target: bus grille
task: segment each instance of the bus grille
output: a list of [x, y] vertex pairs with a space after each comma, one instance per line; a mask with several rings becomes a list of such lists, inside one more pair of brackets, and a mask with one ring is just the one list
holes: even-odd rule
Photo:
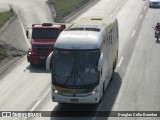
[[53, 47], [50, 45], [36, 45], [35, 47], [34, 45], [34, 50], [39, 51], [49, 51], [53, 50]]

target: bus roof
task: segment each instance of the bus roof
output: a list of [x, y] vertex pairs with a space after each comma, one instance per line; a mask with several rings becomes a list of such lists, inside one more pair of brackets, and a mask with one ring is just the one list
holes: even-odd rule
[[103, 35], [104, 33], [102, 32], [104, 29], [109, 32], [112, 28], [113, 23], [116, 21], [116, 18], [110, 17], [86, 17], [84, 18], [83, 18], [74, 24], [66, 30], [61, 32], [61, 33], [58, 38], [54, 46], [55, 48], [68, 49], [97, 49], [100, 47], [102, 40]]
[[61, 32], [61, 33], [57, 39], [57, 40], [54, 46], [55, 48], [70, 49], [95, 49], [99, 48], [99, 44], [100, 44], [99, 40], [101, 40], [97, 37], [99, 37], [98, 32], [89, 31], [85, 32], [87, 31], [65, 31]]
[[72, 30], [74, 28], [82, 28], [80, 27], [89, 28], [95, 28], [99, 29], [99, 31], [104, 28], [107, 27], [112, 27], [113, 22], [117, 21], [116, 20], [116, 18], [114, 17], [84, 17], [70, 27], [69, 30]]

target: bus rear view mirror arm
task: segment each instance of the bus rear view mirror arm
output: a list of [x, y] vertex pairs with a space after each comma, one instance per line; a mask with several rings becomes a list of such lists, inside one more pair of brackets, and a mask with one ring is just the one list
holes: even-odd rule
[[53, 52], [51, 52], [47, 58], [46, 61], [46, 70], [50, 70], [50, 64]]
[[102, 71], [101, 70], [103, 66], [104, 58], [103, 57], [103, 53], [101, 53], [98, 63], [98, 69], [97, 67], [98, 71]]

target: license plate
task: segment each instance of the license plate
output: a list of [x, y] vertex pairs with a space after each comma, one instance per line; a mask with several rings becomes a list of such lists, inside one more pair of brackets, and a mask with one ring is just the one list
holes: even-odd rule
[[77, 99], [71, 99], [70, 101], [75, 103], [80, 101]]
[[40, 59], [45, 59], [47, 57], [40, 57]]

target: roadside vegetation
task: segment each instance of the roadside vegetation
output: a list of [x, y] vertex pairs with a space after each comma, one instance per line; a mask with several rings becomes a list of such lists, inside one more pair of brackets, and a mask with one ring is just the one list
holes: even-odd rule
[[14, 15], [14, 11], [13, 13], [12, 9], [9, 11], [8, 11], [0, 13], [0, 27], [2, 27], [6, 22], [7, 21]]
[[59, 21], [57, 22], [61, 21], [61, 20], [72, 12], [79, 8], [84, 4], [88, 2], [90, 0], [48, 0], [48, 1], [50, 5], [54, 5], [54, 8], [56, 12], [56, 16], [55, 21]]
[[[13, 9], [10, 9], [10, 11], [0, 13], [0, 30], [2, 26], [13, 16], [14, 16], [14, 14]], [[3, 50], [0, 44], [1, 49], [0, 47], [0, 61], [1, 61], [7, 57], [8, 57], [7, 53], [4, 48]]]
[[1, 61], [8, 56], [7, 55], [7, 54], [4, 49], [0, 48], [0, 61]]

